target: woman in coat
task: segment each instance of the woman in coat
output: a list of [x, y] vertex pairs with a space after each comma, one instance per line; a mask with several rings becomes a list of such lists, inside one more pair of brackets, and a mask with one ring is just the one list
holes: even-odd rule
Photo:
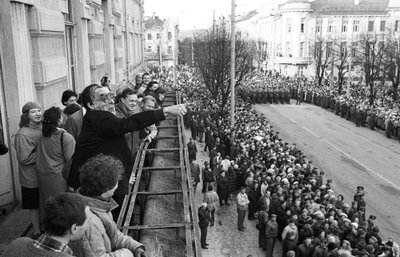
[[113, 219], [111, 211], [119, 205], [111, 198], [117, 188], [120, 175], [125, 171], [121, 161], [109, 155], [98, 154], [84, 163], [80, 169], [80, 182], [81, 186], [78, 191], [84, 198], [91, 211], [88, 228], [85, 233], [84, 237], [78, 241], [70, 242], [70, 245], [76, 257], [95, 257], [99, 256], [104, 257], [146, 257], [145, 247], [131, 237], [123, 234], [117, 227]]
[[[44, 214], [44, 205], [47, 199], [58, 194], [58, 193], [65, 192], [67, 188], [66, 180], [67, 174], [63, 174], [63, 172], [68, 172], [63, 168], [68, 169], [75, 147], [75, 140], [71, 134], [60, 128], [63, 119], [62, 116], [62, 110], [58, 107], [52, 107], [44, 112], [42, 126], [42, 136], [39, 141], [38, 144], [36, 156], [36, 168], [38, 172], [40, 196], [40, 206], [41, 214]], [[45, 215], [41, 215], [43, 219]]]

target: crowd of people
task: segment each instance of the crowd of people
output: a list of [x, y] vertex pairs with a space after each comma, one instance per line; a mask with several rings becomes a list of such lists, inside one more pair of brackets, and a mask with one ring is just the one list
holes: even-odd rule
[[[79, 95], [70, 89], [62, 93], [61, 102], [65, 107], [64, 111], [55, 105], [42, 112], [42, 106], [35, 102], [28, 102], [23, 106], [19, 124], [20, 128], [15, 135], [15, 147], [18, 161], [22, 198], [22, 208], [29, 210], [32, 227], [32, 240], [22, 239], [12, 243], [2, 256], [76, 256], [80, 257], [105, 256], [146, 256], [145, 247], [132, 238], [121, 233], [117, 228], [116, 223], [123, 200], [128, 191], [129, 183], [135, 183], [135, 177], [131, 175], [140, 138], [151, 142], [157, 135], [155, 124], [163, 120], [169, 115], [184, 115], [186, 111], [185, 105], [174, 105], [162, 108], [161, 104], [165, 96], [165, 91], [156, 80], [152, 80], [148, 72], [136, 77], [135, 84], [125, 83], [112, 92], [109, 77], [105, 76], [101, 79], [101, 84], [90, 84]], [[72, 192], [74, 200], [80, 197], [89, 211], [71, 203], [65, 192]], [[37, 249], [29, 255], [27, 251], [21, 251], [20, 246]], [[50, 213], [66, 212], [56, 217]], [[46, 254], [38, 250], [47, 250]]]
[[[379, 234], [379, 227], [374, 224], [375, 216], [366, 214], [365, 190], [359, 185], [353, 199], [346, 201], [343, 196], [335, 192], [330, 179], [325, 179], [325, 174], [312, 164], [297, 146], [283, 141], [264, 117], [253, 110], [251, 104], [258, 102], [287, 103], [292, 98], [319, 103], [331, 109], [331, 99], [320, 93], [310, 98], [306, 86], [298, 88], [295, 80], [273, 77], [269, 81], [271, 93], [260, 97], [264, 89], [261, 84], [253, 85], [250, 81], [259, 79], [258, 74], [246, 82], [236, 100], [234, 129], [230, 126], [229, 117], [224, 110], [218, 112], [218, 106], [205, 88], [199, 75], [187, 69], [180, 69], [177, 85], [172, 86], [172, 70], [158, 68], [138, 76], [134, 83], [126, 83], [112, 91], [109, 77], [103, 77], [100, 84], [88, 85], [79, 95], [70, 90], [63, 93], [61, 101], [65, 108], [51, 107], [43, 112], [39, 103], [27, 102], [22, 109], [20, 128], [15, 137], [15, 146], [19, 165], [23, 208], [30, 210], [30, 218], [33, 225], [33, 239], [17, 239], [6, 250], [2, 256], [146, 256], [145, 246], [118, 231], [115, 221], [129, 184], [135, 182], [131, 173], [139, 139], [151, 141], [157, 136], [157, 129], [154, 125], [169, 115], [184, 115], [185, 124], [192, 134], [188, 146], [195, 187], [201, 182], [205, 201], [198, 210], [202, 249], [207, 249], [207, 226], [214, 226], [216, 209], [223, 205], [236, 205], [238, 214], [237, 233], [245, 230], [244, 219], [256, 220], [259, 233], [259, 246], [266, 251], [266, 257], [272, 257], [277, 239], [283, 242], [282, 256], [394, 256], [399, 257], [399, 247], [391, 236], [384, 241]], [[161, 108], [166, 91], [171, 89], [180, 90], [187, 105], [178, 105]], [[199, 150], [209, 152], [209, 158], [200, 168], [196, 161], [196, 155]], [[205, 149], [197, 149], [195, 141], [205, 142]]]
[[[205, 193], [204, 202], [199, 210], [199, 223], [202, 233], [201, 245], [206, 250], [208, 245], [206, 241], [207, 227], [214, 224], [215, 209], [219, 206], [236, 204], [238, 215], [237, 229], [239, 233], [246, 229], [243, 224], [243, 219], [256, 220], [259, 233], [259, 246], [266, 251], [266, 257], [272, 257], [276, 240], [282, 241], [282, 256], [399, 256], [399, 247], [391, 236], [384, 240], [379, 233], [379, 227], [374, 224], [376, 216], [366, 214], [365, 190], [363, 186], [356, 187], [353, 199], [346, 199], [332, 188], [332, 179], [325, 179], [325, 174], [312, 164], [297, 146], [283, 141], [279, 136], [279, 132], [274, 129], [263, 116], [252, 110], [251, 103], [259, 101], [275, 101], [276, 97], [252, 98], [255, 86], [244, 84], [240, 95], [236, 100], [234, 128], [230, 128], [229, 115], [220, 115], [214, 111], [215, 103], [207, 93], [199, 78], [194, 74], [182, 74], [180, 82], [183, 86], [182, 91], [186, 94], [188, 102], [194, 103], [185, 118], [185, 123], [190, 130], [192, 139], [206, 142], [203, 151], [208, 151], [210, 159], [202, 166], [203, 193]], [[275, 87], [276, 92], [292, 92], [290, 84], [282, 88]], [[285, 101], [284, 93], [278, 95], [278, 102]], [[273, 78], [270, 83], [276, 80], [283, 82], [281, 78]], [[213, 191], [216, 186], [216, 195]]]
[[240, 94], [244, 100], [248, 100], [253, 103], [290, 103], [289, 99], [296, 99], [296, 104], [300, 104], [303, 102], [316, 105], [329, 110], [333, 112], [340, 117], [353, 122], [358, 127], [368, 127], [372, 130], [379, 129], [384, 130], [387, 138], [397, 138], [400, 142], [400, 103], [399, 99], [395, 100], [388, 91], [381, 88], [376, 89], [374, 104], [370, 106], [369, 90], [359, 84], [352, 84], [349, 96], [344, 93], [339, 94], [336, 83], [333, 90], [330, 86], [320, 86], [313, 80], [305, 77], [293, 78], [278, 76], [267, 76], [263, 74], [257, 74], [244, 84], [240, 89]]

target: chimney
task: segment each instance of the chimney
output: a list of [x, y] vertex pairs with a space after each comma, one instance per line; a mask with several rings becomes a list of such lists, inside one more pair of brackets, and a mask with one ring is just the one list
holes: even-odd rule
[[153, 14], [153, 19], [155, 19], [156, 15], [155, 17], [156, 13], [154, 11]]
[[354, 5], [359, 5], [360, 1], [361, 0], [354, 0]]

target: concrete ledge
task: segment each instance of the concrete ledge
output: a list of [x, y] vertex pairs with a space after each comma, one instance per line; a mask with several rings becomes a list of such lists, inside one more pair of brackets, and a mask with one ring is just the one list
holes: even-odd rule
[[103, 51], [97, 50], [99, 51], [91, 51], [90, 54], [90, 66], [92, 69], [105, 64], [105, 56]]
[[30, 27], [30, 31], [33, 31], [37, 33], [42, 33], [40, 32], [47, 31], [58, 32], [63, 33], [65, 28], [64, 19], [64, 18], [61, 12], [41, 8], [33, 7], [29, 13]]
[[100, 22], [95, 20], [90, 20], [89, 25], [89, 35], [102, 35], [104, 34], [103, 27], [104, 29], [103, 23]]
[[51, 82], [67, 77], [67, 59], [63, 56], [56, 57], [51, 57], [43, 58], [39, 60], [33, 60], [33, 73], [34, 83], [40, 86], [45, 87], [45, 85]]

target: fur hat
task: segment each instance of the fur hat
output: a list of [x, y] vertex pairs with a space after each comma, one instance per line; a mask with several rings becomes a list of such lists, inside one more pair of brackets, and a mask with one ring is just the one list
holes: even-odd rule
[[40, 109], [42, 108], [40, 104], [35, 102], [27, 102], [22, 108], [22, 113], [26, 113], [30, 111], [32, 109], [40, 108]]

